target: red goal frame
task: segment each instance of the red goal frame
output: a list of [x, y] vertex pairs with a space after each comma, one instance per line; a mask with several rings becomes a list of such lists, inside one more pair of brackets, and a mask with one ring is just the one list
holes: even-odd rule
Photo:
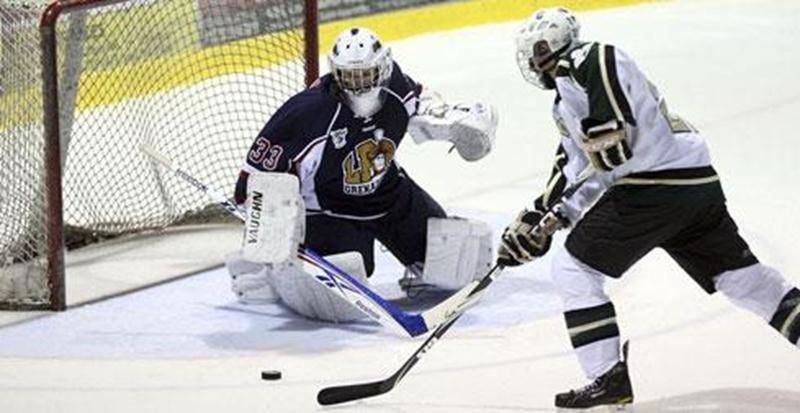
[[[81, 9], [89, 9], [123, 2], [127, 0], [56, 0], [49, 4], [42, 14], [40, 21], [41, 48], [42, 52], [43, 102], [45, 145], [46, 225], [47, 253], [48, 266], [46, 270], [50, 292], [49, 310], [62, 311], [66, 309], [65, 269], [64, 258], [62, 176], [59, 113], [56, 36], [56, 27], [59, 17], [65, 12]], [[308, 87], [319, 77], [318, 8], [318, 0], [304, 0], [304, 29], [305, 81]]]

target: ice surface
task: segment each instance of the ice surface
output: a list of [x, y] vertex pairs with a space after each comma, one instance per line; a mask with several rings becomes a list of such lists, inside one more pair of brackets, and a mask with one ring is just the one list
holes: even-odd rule
[[[4, 412], [209, 411], [307, 412], [320, 410], [366, 412], [552, 412], [552, 394], [583, 383], [579, 367], [571, 351], [545, 261], [507, 272], [489, 291], [485, 301], [467, 315], [394, 391], [382, 397], [324, 410], [315, 404], [315, 393], [324, 386], [381, 378], [393, 372], [420, 341], [399, 339], [369, 323], [345, 326], [325, 325], [303, 320], [276, 306], [242, 307], [231, 298], [225, 273], [214, 271], [149, 290], [0, 329], [0, 410]], [[800, 2], [776, 0], [687, 0], [581, 14], [585, 38], [612, 42], [634, 56], [667, 97], [671, 108], [697, 125], [707, 137], [733, 213], [756, 255], [800, 284], [800, 255], [795, 252], [800, 230], [796, 137], [800, 107], [800, 83], [795, 72], [800, 63]], [[756, 318], [730, 306], [723, 297], [704, 295], [664, 253], [656, 251], [637, 264], [622, 281], [609, 283], [623, 335], [631, 340], [631, 372], [637, 399], [631, 412], [800, 412], [800, 353]], [[549, 116], [551, 96], [523, 83], [513, 60], [513, 23], [415, 37], [392, 45], [395, 56], [405, 70], [452, 101], [478, 98], [498, 105], [501, 117], [496, 150], [482, 162], [466, 165], [443, 144], [403, 145], [397, 155], [404, 168], [451, 211], [488, 219], [498, 230], [539, 192], [549, 171], [558, 136]], [[381, 252], [376, 282], [384, 293], [394, 295], [399, 266]], [[264, 383], [258, 374], [265, 369], [282, 370], [283, 380]]]
[[[0, 356], [51, 357], [124, 358], [224, 357], [248, 352], [277, 351], [297, 354], [327, 352], [358, 346], [370, 346], [397, 339], [392, 333], [369, 321], [353, 324], [332, 325], [304, 319], [277, 304], [245, 305], [238, 303], [230, 292], [230, 283], [226, 269], [221, 269], [115, 299], [77, 308], [66, 313], [6, 328], [0, 330]], [[557, 313], [561, 304], [552, 291], [552, 286], [546, 279], [546, 259], [523, 270], [508, 270], [503, 276], [504, 282], [489, 290], [481, 305], [462, 318], [459, 327], [484, 329], [489, 327], [512, 326]], [[427, 305], [442, 298], [442, 293], [424, 293], [412, 301], [399, 290], [397, 281], [404, 269], [388, 253], [378, 250], [376, 257], [378, 270], [371, 281], [381, 293], [409, 311], [418, 311]], [[509, 218], [497, 214], [484, 214], [481, 218], [493, 223], [498, 233]], [[532, 269], [539, 276], [532, 278], [529, 273]]]

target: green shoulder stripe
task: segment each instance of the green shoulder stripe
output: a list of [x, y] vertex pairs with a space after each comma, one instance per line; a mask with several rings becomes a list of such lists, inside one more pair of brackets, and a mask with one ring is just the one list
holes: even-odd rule
[[618, 75], [616, 54], [614, 46], [597, 43], [588, 43], [571, 51], [569, 56], [570, 68], [570, 73], [573, 78], [586, 92], [588, 96], [590, 117], [593, 124], [601, 124], [615, 119], [635, 126], [636, 122], [630, 105], [621, 85]]
[[550, 177], [544, 192], [534, 202], [534, 210], [541, 212], [546, 211], [553, 206], [559, 201], [566, 186], [567, 180], [563, 170], [569, 161], [568, 155], [562, 144], [559, 144]]

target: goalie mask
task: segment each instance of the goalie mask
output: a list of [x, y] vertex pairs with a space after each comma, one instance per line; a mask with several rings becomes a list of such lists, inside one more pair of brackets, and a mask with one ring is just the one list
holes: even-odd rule
[[577, 20], [569, 10], [561, 8], [539, 10], [530, 17], [521, 27], [516, 38], [517, 50], [517, 63], [525, 80], [543, 89], [555, 89], [555, 82], [551, 72], [557, 65], [558, 59], [574, 46], [578, 42], [580, 26]]
[[349, 108], [359, 117], [369, 117], [381, 109], [385, 97], [382, 88], [388, 85], [392, 72], [393, 64], [390, 48], [384, 46], [375, 34], [365, 28], [352, 28], [340, 34], [336, 41], [328, 58], [330, 69], [337, 84], [344, 94]]

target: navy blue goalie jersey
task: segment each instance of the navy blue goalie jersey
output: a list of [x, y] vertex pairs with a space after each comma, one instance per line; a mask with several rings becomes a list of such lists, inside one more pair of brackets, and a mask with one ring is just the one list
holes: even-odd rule
[[321, 77], [316, 85], [290, 98], [271, 118], [258, 135], [248, 153], [244, 171], [288, 172], [298, 176], [302, 195], [309, 213], [319, 212], [334, 216], [356, 219], [373, 219], [385, 214], [409, 183], [398, 168], [394, 159], [396, 151], [406, 132], [409, 120], [416, 112], [421, 87], [402, 72], [398, 64], [394, 65], [382, 108], [370, 118], [358, 118], [345, 104], [331, 74]]

